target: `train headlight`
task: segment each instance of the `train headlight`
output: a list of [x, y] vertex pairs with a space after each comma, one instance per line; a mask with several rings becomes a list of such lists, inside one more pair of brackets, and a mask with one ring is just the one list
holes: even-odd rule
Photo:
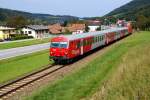
[[69, 54], [67, 53], [69, 52], [65, 52], [65, 55]]

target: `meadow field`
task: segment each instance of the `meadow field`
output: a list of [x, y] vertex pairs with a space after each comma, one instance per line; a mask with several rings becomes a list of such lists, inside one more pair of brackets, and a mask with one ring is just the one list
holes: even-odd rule
[[32, 72], [32, 71], [39, 70], [40, 68], [44, 68], [42, 67], [44, 66], [52, 63], [49, 60], [49, 50], [45, 50], [43, 51], [42, 51], [34, 53], [28, 54], [21, 56], [16, 57], [7, 59], [5, 60], [0, 60], [0, 74], [1, 78], [0, 79], [0, 84], [1, 84], [8, 81], [15, 79], [18, 77], [19, 77]]

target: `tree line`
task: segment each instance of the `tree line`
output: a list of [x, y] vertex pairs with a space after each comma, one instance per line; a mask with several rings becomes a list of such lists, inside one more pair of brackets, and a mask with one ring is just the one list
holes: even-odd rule
[[136, 22], [135, 29], [143, 30], [146, 31], [150, 31], [150, 17], [147, 17], [143, 15], [139, 15], [138, 17], [137, 15], [137, 21]]

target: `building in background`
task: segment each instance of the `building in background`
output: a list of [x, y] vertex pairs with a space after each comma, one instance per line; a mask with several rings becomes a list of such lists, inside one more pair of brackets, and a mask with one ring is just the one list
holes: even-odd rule
[[0, 26], [0, 40], [6, 40], [10, 39], [10, 35], [12, 34], [16, 34], [16, 29], [14, 28], [12, 28], [4, 26]]
[[42, 38], [50, 37], [49, 36], [49, 30], [48, 26], [40, 25], [27, 25], [29, 26], [25, 26], [24, 29], [23, 27], [21, 33], [23, 34], [27, 34], [28, 36], [32, 36], [37, 39]]
[[52, 24], [54, 25], [50, 25], [48, 26], [49, 30], [49, 33], [52, 34], [58, 34], [62, 33], [63, 27], [59, 24]]
[[65, 27], [64, 27], [59, 24], [52, 24], [54, 25], [49, 25], [48, 28], [49, 28], [49, 32], [52, 34], [62, 34], [60, 33], [69, 34], [75, 34], [84, 33], [85, 31], [85, 24], [70, 24]]
[[97, 20], [90, 20], [86, 22], [89, 24], [87, 24], [89, 28], [89, 32], [92, 32], [97, 31], [98, 27], [99, 29], [101, 25], [101, 22]]
[[71, 24], [69, 25], [68, 26], [68, 27], [64, 28], [71, 32], [73, 33], [71, 34], [78, 34], [86, 32], [85, 31], [85, 24]]

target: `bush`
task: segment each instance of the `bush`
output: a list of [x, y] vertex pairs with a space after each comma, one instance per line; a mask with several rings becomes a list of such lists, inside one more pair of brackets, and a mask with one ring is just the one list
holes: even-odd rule
[[0, 42], [3, 42], [2, 38], [1, 40], [0, 38]]
[[10, 36], [12, 41], [13, 40], [18, 40], [25, 39], [29, 39], [33, 38], [33, 36], [29, 36], [26, 34], [11, 34]]

